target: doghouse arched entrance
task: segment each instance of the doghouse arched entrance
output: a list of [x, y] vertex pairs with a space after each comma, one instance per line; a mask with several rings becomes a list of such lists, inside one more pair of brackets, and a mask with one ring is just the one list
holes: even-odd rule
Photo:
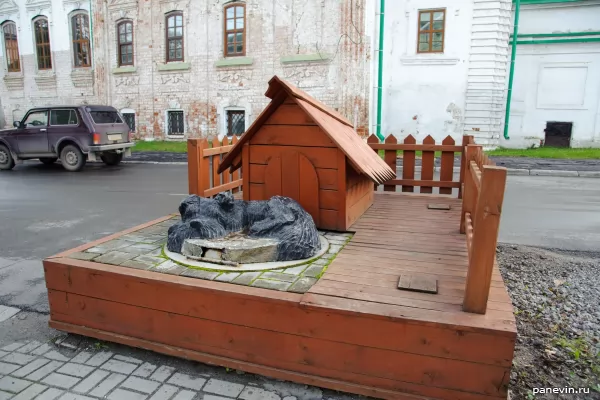
[[275, 195], [279, 195], [297, 199], [301, 206], [310, 214], [317, 225], [319, 224], [319, 188], [318, 177], [315, 168], [308, 158], [298, 151], [284, 151], [278, 156], [270, 159], [265, 170], [265, 198], [268, 199]]

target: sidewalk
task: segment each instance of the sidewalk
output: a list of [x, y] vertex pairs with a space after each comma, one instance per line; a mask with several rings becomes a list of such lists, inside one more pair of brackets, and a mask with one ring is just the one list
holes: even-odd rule
[[[549, 159], [517, 157], [500, 157], [492, 156], [491, 158], [499, 166], [507, 167], [509, 175], [553, 176], [564, 177], [581, 177], [600, 178], [600, 159]], [[134, 152], [130, 158], [127, 158], [125, 162], [136, 163], [150, 163], [183, 164], [187, 163], [187, 153], [149, 152]], [[416, 170], [420, 171], [421, 163], [421, 159], [416, 159]], [[439, 172], [440, 162], [439, 158], [435, 161], [436, 168]], [[397, 167], [402, 167], [402, 159], [398, 158], [397, 163]], [[455, 165], [459, 165], [458, 157], [455, 161]]]

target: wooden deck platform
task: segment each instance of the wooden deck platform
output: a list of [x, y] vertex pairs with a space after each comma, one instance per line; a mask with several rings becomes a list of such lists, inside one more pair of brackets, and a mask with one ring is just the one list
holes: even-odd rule
[[[50, 325], [57, 329], [268, 376], [386, 399], [434, 399], [465, 400], [506, 398], [516, 335], [515, 321], [510, 300], [498, 270], [494, 268], [487, 314], [464, 313], [461, 309], [467, 272], [467, 254], [465, 236], [458, 233], [461, 212], [459, 199], [390, 193], [377, 193], [373, 205], [352, 227], [356, 234], [309, 292], [303, 295], [163, 274], [66, 258], [67, 252], [44, 261], [51, 311]], [[401, 273], [432, 275], [438, 279], [439, 294], [415, 293], [396, 289]], [[450, 211], [426, 209], [430, 203], [451, 205]], [[97, 244], [105, 239], [72, 250], [79, 251]]]

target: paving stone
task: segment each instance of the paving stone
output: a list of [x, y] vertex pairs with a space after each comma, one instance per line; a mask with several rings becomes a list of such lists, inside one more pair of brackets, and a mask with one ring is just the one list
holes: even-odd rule
[[73, 393], [66, 393], [58, 400], [96, 400], [90, 397], [80, 395]]
[[157, 270], [155, 271], [174, 275], [180, 275], [182, 272], [187, 271], [188, 268], [185, 267], [175, 263], [169, 260], [167, 260], [162, 263], [155, 266], [152, 270]]
[[330, 245], [338, 245], [342, 246], [346, 244], [347, 239], [336, 239], [328, 238], [328, 243], [329, 241]]
[[12, 364], [25, 365], [29, 363], [35, 359], [36, 357], [34, 356], [13, 352], [2, 359], [3, 362], [11, 363]]
[[124, 247], [130, 246], [134, 242], [128, 241], [121, 238], [118, 239], [114, 239], [100, 244], [92, 248], [86, 250], [86, 252], [97, 253], [106, 253]]
[[45, 365], [26, 377], [28, 379], [36, 381], [40, 380], [47, 375], [59, 368], [63, 365], [63, 363], [58, 361], [53, 361]]
[[78, 383], [80, 379], [74, 377], [53, 372], [44, 379], [43, 378], [42, 382], [48, 385], [55, 386], [60, 387], [58, 388], [68, 389], [72, 387]]
[[128, 260], [119, 265], [120, 266], [139, 269], [146, 270], [151, 268], [155, 265], [151, 263], [147, 263], [140, 261], [132, 260]]
[[49, 352], [44, 354], [44, 357], [54, 360], [59, 361], [69, 361], [69, 358], [66, 357], [57, 351], [51, 351]]
[[130, 247], [126, 247], [118, 249], [119, 252], [127, 253], [132, 255], [135, 257], [146, 254], [148, 251], [148, 250], [137, 248], [129, 246]]
[[75, 363], [82, 364], [89, 360], [92, 356], [93, 354], [89, 352], [82, 351], [82, 352], [72, 359], [71, 362]]
[[225, 273], [221, 273], [216, 279], [215, 277], [215, 281], [226, 282], [230, 282], [237, 278], [240, 274], [241, 273], [235, 272], [223, 272]]
[[45, 343], [31, 352], [32, 355], [42, 355], [46, 353], [52, 349], [53, 348], [50, 344], [46, 343]]
[[161, 263], [165, 261], [165, 259], [164, 258], [147, 255], [141, 255], [133, 259], [136, 261], [147, 263], [152, 265], [156, 265]]
[[11, 344], [10, 344], [2, 348], [3, 351], [10, 352], [14, 351], [24, 346], [27, 343], [16, 342]]
[[0, 305], [0, 322], [7, 320], [13, 317], [20, 312], [19, 308]]
[[94, 259], [95, 262], [108, 264], [115, 265], [119, 265], [124, 262], [133, 258], [137, 255], [135, 254], [118, 251], [112, 251], [98, 257]]
[[160, 383], [153, 381], [147, 380], [142, 378], [130, 376], [126, 381], [121, 384], [121, 387], [134, 390], [143, 393], [150, 394], [153, 392], [159, 387]]
[[273, 392], [267, 391], [263, 389], [254, 387], [246, 386], [238, 398], [242, 400], [281, 400], [280, 396]]
[[156, 366], [148, 363], [146, 362], [135, 370], [132, 374], [133, 375], [146, 378], [150, 376], [154, 371], [156, 368]]
[[53, 400], [57, 398], [59, 396], [64, 393], [64, 391], [59, 389], [54, 388], [50, 388], [37, 397], [36, 400]]
[[108, 397], [109, 400], [144, 400], [147, 396], [143, 394], [138, 393], [122, 389], [119, 388], [112, 392]]
[[86, 376], [91, 373], [94, 369], [94, 367], [77, 364], [71, 362], [66, 364], [56, 372], [74, 376], [82, 378]]
[[318, 280], [318, 279], [310, 277], [302, 277], [296, 281], [288, 290], [288, 291], [296, 293], [306, 293]]
[[163, 382], [169, 378], [173, 373], [176, 369], [171, 367], [165, 366], [161, 366], [151, 375], [150, 379], [158, 381]]
[[331, 237], [331, 239], [340, 240], [347, 240], [349, 236], [343, 235], [344, 234], [330, 233], [326, 233], [325, 236], [327, 239], [328, 241]]
[[32, 382], [25, 380], [8, 376], [4, 376], [0, 381], [0, 390], [6, 392], [13, 393], [15, 394], [20, 392], [32, 384]]
[[341, 245], [331, 244], [329, 248], [327, 253], [330, 254], [338, 254], [342, 247]]
[[235, 278], [232, 282], [232, 283], [241, 285], [245, 285], [247, 286], [258, 277], [261, 273], [262, 272], [243, 272], [245, 273], [241, 273], [239, 277]]
[[17, 377], [24, 377], [28, 375], [42, 367], [50, 362], [50, 360], [39, 358], [24, 366], [11, 374], [14, 376]]
[[168, 400], [179, 390], [177, 387], [165, 384], [160, 387], [160, 389], [148, 400]]
[[152, 256], [159, 257], [164, 261], [165, 259], [166, 258], [162, 257], [162, 246], [160, 246], [160, 247], [154, 250], [147, 254], [148, 256]]
[[100, 253], [88, 252], [76, 252], [68, 255], [68, 258], [76, 259], [81, 260], [92, 260], [93, 258], [98, 257]]
[[220, 396], [208, 394], [204, 394], [202, 400], [230, 400], [230, 398], [228, 398]]
[[290, 287], [292, 283], [288, 282], [278, 281], [272, 280], [258, 279], [253, 282], [252, 286], [257, 287], [268, 289], [283, 291], [285, 291]]
[[314, 265], [309, 266], [306, 271], [304, 271], [303, 275], [302, 273], [303, 277], [311, 277], [315, 278], [319, 276], [321, 274], [325, 267], [324, 265], [316, 265], [312, 264]]
[[37, 341], [32, 341], [30, 342], [24, 346], [18, 349], [18, 352], [23, 353], [29, 353], [36, 349], [42, 345], [42, 343]]
[[260, 279], [267, 279], [271, 280], [271, 279], [280, 281], [289, 282], [293, 282], [297, 279], [296, 275], [267, 271], [269, 272], [264, 272], [260, 277]]
[[31, 400], [48, 388], [47, 386], [36, 383], [34, 383], [26, 389], [21, 392], [12, 399], [13, 400]]
[[298, 275], [302, 273], [308, 266], [308, 264], [303, 264], [301, 265], [285, 269], [284, 272], [285, 274]]
[[12, 393], [4, 392], [5, 391], [0, 391], [0, 400], [6, 400], [10, 399], [13, 395]]
[[119, 373], [124, 374], [131, 374], [137, 367], [137, 365], [113, 359], [108, 361], [100, 367], [100, 368]]
[[110, 374], [109, 372], [101, 370], [95, 370], [94, 372], [82, 381], [76, 386], [72, 390], [76, 392], [82, 393], [86, 393], [93, 389], [95, 386]]
[[20, 365], [11, 364], [2, 362], [0, 362], [0, 374], [5, 375], [7, 375], [20, 368]]
[[172, 399], [175, 400], [192, 400], [196, 395], [196, 393], [192, 391], [188, 390], [182, 390]]
[[206, 379], [199, 377], [195, 377], [188, 375], [180, 373], [175, 373], [168, 381], [167, 383], [193, 390], [200, 390], [205, 383]]
[[219, 272], [208, 271], [204, 270], [198, 270], [189, 268], [180, 275], [182, 276], [190, 277], [208, 280], [212, 280], [218, 276]]
[[103, 381], [95, 388], [88, 394], [96, 397], [103, 397], [107, 395], [111, 390], [123, 381], [126, 377], [126, 375], [118, 374], [113, 372], [110, 376]]
[[109, 352], [99, 352], [92, 356], [86, 363], [88, 365], [95, 366], [99, 366], [103, 364], [105, 362], [112, 357], [113, 353]]
[[0, 351], [0, 359], [8, 354], [10, 353], [5, 351]]
[[143, 250], [150, 251], [154, 250], [160, 247], [160, 245], [154, 244], [143, 243], [139, 243], [126, 247], [129, 248], [135, 248]]
[[233, 397], [237, 397], [242, 391], [245, 385], [214, 379], [210, 379], [206, 385], [203, 389], [204, 392], [216, 394], [226, 396]]
[[312, 266], [316, 265], [320, 265], [324, 266], [329, 263], [329, 259], [327, 258], [321, 258], [317, 260], [310, 264]]

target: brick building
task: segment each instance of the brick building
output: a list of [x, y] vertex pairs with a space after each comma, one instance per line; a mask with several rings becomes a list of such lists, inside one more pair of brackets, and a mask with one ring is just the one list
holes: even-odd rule
[[[55, 103], [99, 102], [112, 105], [121, 110], [138, 137], [183, 139], [187, 137], [231, 134], [243, 132], [266, 105], [264, 94], [269, 79], [275, 74], [290, 81], [325, 103], [337, 109], [360, 129], [367, 126], [369, 95], [369, 40], [366, 36], [365, 0], [255, 0], [241, 1], [205, 0], [93, 0], [89, 2], [68, 0], [24, 0], [28, 3], [18, 5], [12, 0], [1, 0], [0, 5], [0, 21], [5, 26], [15, 26], [19, 53], [14, 52], [11, 29], [3, 30], [1, 101], [6, 126], [31, 106]], [[50, 72], [37, 67], [46, 48], [36, 43], [35, 22], [41, 14], [47, 17], [52, 65]], [[92, 55], [89, 67], [77, 52], [81, 39], [75, 37], [74, 16], [85, 15], [79, 18], [89, 30], [82, 33]], [[19, 72], [8, 71], [15, 53], [22, 64]], [[90, 4], [93, 18], [87, 18]]]

